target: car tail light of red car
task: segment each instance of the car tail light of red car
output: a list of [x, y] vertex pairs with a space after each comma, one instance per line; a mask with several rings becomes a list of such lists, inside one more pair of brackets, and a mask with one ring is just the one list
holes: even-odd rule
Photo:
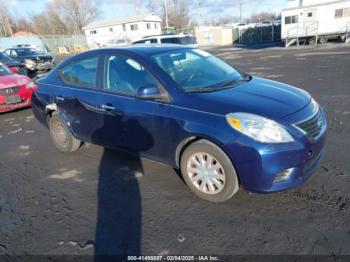
[[15, 67], [10, 67], [10, 70], [14, 73], [18, 74], [19, 73], [19, 69], [18, 68], [14, 66]]

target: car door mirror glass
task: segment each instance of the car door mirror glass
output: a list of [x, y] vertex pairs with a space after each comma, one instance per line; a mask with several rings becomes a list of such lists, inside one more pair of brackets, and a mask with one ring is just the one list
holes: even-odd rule
[[139, 87], [137, 91], [137, 97], [143, 99], [157, 99], [162, 97], [159, 88], [153, 85], [145, 85], [140, 87]]

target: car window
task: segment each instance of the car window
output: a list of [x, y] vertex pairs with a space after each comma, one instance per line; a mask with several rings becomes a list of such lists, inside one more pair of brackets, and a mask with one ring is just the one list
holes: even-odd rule
[[197, 41], [195, 37], [190, 36], [187, 36], [179, 38], [180, 42], [185, 45], [197, 44]]
[[179, 43], [179, 39], [174, 37], [170, 38], [165, 38], [161, 39], [161, 43], [170, 43], [175, 44]]
[[5, 54], [9, 56], [11, 55], [11, 49], [8, 49], [4, 51]]
[[13, 49], [12, 48], [10, 55], [12, 57], [17, 57], [18, 56], [16, 51]]
[[0, 76], [3, 76], [8, 75], [13, 73], [5, 66], [3, 65], [0, 65]]
[[97, 71], [98, 63], [98, 56], [90, 56], [92, 57], [82, 59], [72, 62], [67, 65], [63, 66], [60, 70], [60, 74], [63, 81], [69, 84], [76, 85], [83, 87], [96, 88]]
[[12, 58], [7, 55], [8, 54], [2, 53], [0, 51], [0, 61], [2, 61], [6, 63], [7, 62], [13, 61], [12, 60]]
[[241, 74], [231, 66], [218, 58], [200, 49], [185, 49], [183, 50], [179, 50], [157, 54], [152, 56], [152, 58], [164, 72], [168, 74], [180, 87], [186, 91], [193, 89], [200, 89], [204, 90], [219, 86], [223, 83], [229, 81], [233, 81], [238, 84], [243, 78]]
[[140, 40], [133, 43], [134, 44], [144, 44], [145, 42], [145, 40]]
[[157, 80], [140, 64], [134, 60], [127, 57], [121, 56], [116, 56], [112, 55], [107, 57], [106, 60], [105, 81], [104, 88], [107, 90], [119, 92], [133, 95], [136, 94], [138, 88], [145, 85], [157, 85]]

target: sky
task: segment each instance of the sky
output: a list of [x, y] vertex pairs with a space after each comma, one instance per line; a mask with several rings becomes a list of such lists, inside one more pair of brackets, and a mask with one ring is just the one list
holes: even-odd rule
[[[242, 12], [244, 17], [250, 17], [252, 13], [255, 13], [263, 11], [269, 11], [279, 13], [287, 4], [287, 0], [211, 0], [185, 0], [195, 16], [197, 13], [196, 2], [199, 1], [200, 3], [199, 13], [203, 19], [210, 19], [227, 15], [239, 17], [239, 3], [243, 1]], [[98, 19], [107, 19], [111, 18], [131, 15], [135, 15], [135, 4], [136, 0], [98, 0], [100, 3], [101, 13]], [[10, 11], [15, 15], [22, 16], [32, 16], [39, 13], [44, 10], [45, 6], [48, 1], [55, 1], [53, 0], [11, 0], [7, 2]], [[143, 6], [143, 10], [145, 10], [146, 1], [139, 0]], [[156, 0], [160, 4], [164, 3], [164, 0]]]

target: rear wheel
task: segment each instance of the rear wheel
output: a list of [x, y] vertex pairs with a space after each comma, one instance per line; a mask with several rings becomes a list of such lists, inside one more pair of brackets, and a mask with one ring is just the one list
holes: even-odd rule
[[61, 118], [59, 115], [55, 114], [50, 118], [49, 123], [50, 135], [54, 144], [58, 150], [62, 151], [63, 152], [72, 152], [76, 150], [80, 147], [81, 143], [81, 141], [75, 138], [70, 132], [66, 124]]
[[228, 156], [216, 145], [206, 140], [199, 140], [186, 148], [181, 157], [181, 172], [188, 187], [198, 196], [208, 201], [215, 202], [222, 202], [227, 200], [233, 196], [238, 191], [239, 187], [238, 178], [235, 170]]
[[329, 40], [325, 37], [320, 37], [318, 41], [319, 41], [320, 44], [326, 44], [328, 41]]
[[309, 45], [315, 45], [316, 43], [316, 39], [315, 38], [311, 38], [310, 40], [309, 38]]

